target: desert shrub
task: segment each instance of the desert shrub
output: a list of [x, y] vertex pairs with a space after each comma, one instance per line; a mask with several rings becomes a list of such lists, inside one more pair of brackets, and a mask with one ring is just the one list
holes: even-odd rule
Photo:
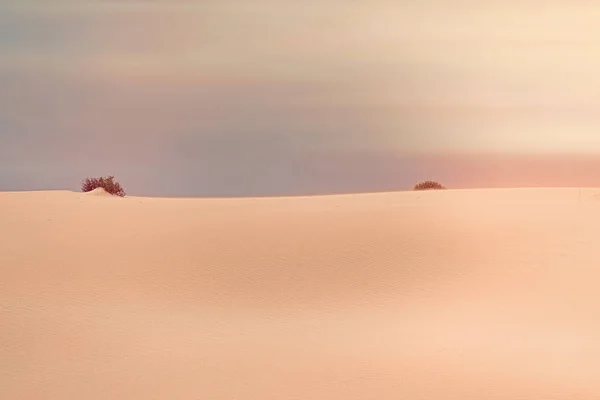
[[102, 188], [108, 193], [112, 195], [121, 196], [121, 197], [125, 196], [125, 192], [119, 183], [114, 181], [114, 176], [107, 176], [109, 177], [89, 178], [85, 179], [82, 183], [82, 191], [87, 192], [91, 191], [97, 188]]
[[414, 190], [441, 190], [446, 188], [439, 183], [434, 181], [427, 180], [429, 181], [424, 181], [416, 184], [413, 189]]

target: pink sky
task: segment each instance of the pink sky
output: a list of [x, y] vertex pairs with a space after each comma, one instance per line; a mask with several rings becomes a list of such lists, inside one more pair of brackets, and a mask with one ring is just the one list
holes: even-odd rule
[[[217, 0], [168, 2], [160, 1], [47, 2], [28, 0], [2, 5], [0, 16], [0, 153], [3, 170], [0, 186], [34, 187], [43, 175], [49, 186], [71, 185], [71, 174], [124, 174], [140, 192], [187, 193], [182, 187], [163, 187], [138, 183], [154, 181], [159, 173], [172, 180], [191, 169], [209, 169], [214, 178], [206, 180], [187, 174], [185, 179], [200, 179], [201, 193], [242, 192], [218, 186], [234, 171], [230, 185], [257, 187], [261, 193], [293, 192], [294, 182], [305, 191], [327, 191], [328, 181], [334, 191], [340, 180], [352, 179], [350, 166], [340, 161], [351, 156], [371, 160], [362, 181], [339, 189], [370, 189], [381, 176], [368, 173], [375, 166], [410, 155], [428, 161], [432, 155], [525, 156], [535, 163], [544, 155], [547, 168], [561, 169], [581, 155], [600, 155], [600, 56], [599, 5], [588, 2], [499, 1], [420, 2], [364, 1], [252, 1]], [[519, 175], [507, 168], [480, 167], [489, 173], [466, 180], [463, 163], [440, 158], [428, 166], [444, 165], [435, 175], [481, 187], [493, 181], [510, 185], [533, 185], [549, 179], [533, 174]], [[423, 177], [417, 173], [400, 172], [401, 187]], [[313, 175], [302, 175], [302, 164], [313, 163]], [[587, 181], [575, 167], [573, 181]], [[571, 178], [557, 179], [555, 185], [569, 184]], [[330, 180], [318, 181], [336, 169]]]

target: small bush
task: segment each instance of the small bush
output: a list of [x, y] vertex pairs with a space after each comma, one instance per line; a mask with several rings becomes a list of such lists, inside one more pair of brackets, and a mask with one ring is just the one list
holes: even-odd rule
[[424, 181], [419, 183], [418, 183], [414, 186], [413, 190], [442, 190], [446, 188], [439, 183], [434, 181]]
[[107, 177], [93, 178], [89, 178], [85, 179], [82, 183], [82, 191], [87, 192], [91, 191], [97, 188], [103, 188], [107, 193], [121, 197], [125, 196], [125, 192], [119, 183], [114, 181], [114, 176], [109, 176]]

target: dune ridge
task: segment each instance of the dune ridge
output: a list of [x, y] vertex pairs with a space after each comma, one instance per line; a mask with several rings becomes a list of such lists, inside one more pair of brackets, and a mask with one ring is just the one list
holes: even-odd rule
[[0, 192], [0, 391], [5, 398], [26, 399], [356, 399], [591, 399], [600, 397], [600, 305], [597, 288], [600, 275], [600, 189], [535, 189], [456, 190], [278, 198], [193, 199], [118, 197], [62, 191], [32, 192]]
[[100, 187], [99, 187], [85, 193], [89, 196], [110, 196], [110, 195], [104, 188]]

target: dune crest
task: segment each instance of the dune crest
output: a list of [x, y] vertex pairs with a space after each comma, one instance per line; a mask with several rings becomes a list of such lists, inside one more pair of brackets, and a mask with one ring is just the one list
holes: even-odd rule
[[87, 192], [85, 192], [86, 195], [91, 196], [112, 196], [111, 194], [107, 192], [104, 188], [100, 187], [99, 187]]
[[598, 189], [547, 189], [457, 190], [291, 198], [237, 199], [169, 199], [130, 197], [130, 201], [93, 201], [93, 196], [111, 196], [102, 189], [85, 194], [66, 192], [0, 192], [0, 390], [5, 398], [34, 399], [287, 399], [414, 399], [418, 400], [581, 399], [600, 398], [600, 331], [598, 291], [600, 257], [596, 249], [600, 232], [600, 208], [597, 201]]

